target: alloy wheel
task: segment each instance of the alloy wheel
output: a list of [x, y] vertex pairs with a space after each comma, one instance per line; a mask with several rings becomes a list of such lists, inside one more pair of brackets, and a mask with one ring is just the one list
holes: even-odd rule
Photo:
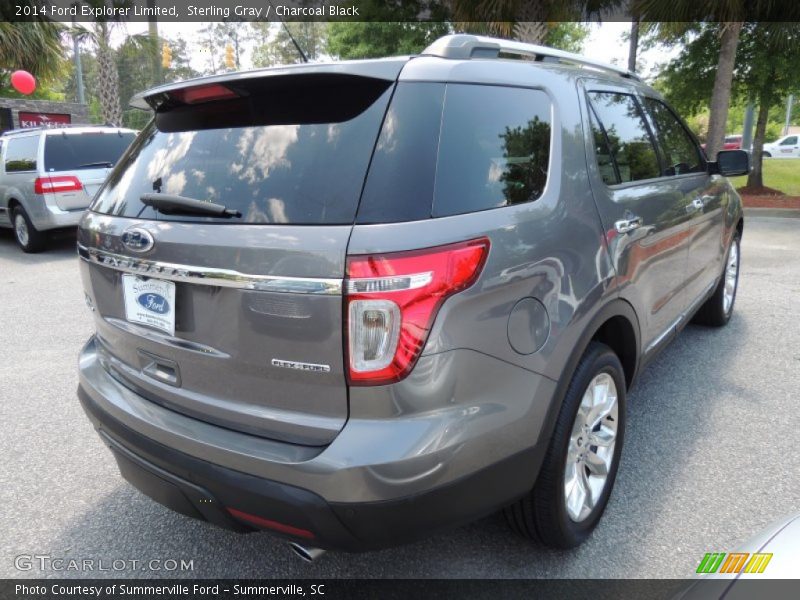
[[739, 267], [739, 245], [738, 240], [734, 240], [730, 248], [725, 273], [725, 280], [723, 294], [723, 311], [725, 315], [729, 314], [732, 308], [736, 293]]
[[595, 376], [586, 389], [574, 421], [567, 454], [564, 477], [564, 496], [567, 513], [572, 521], [580, 522], [586, 519], [597, 504], [606, 486], [614, 455], [618, 425], [617, 389], [613, 378], [610, 374], [603, 372]]
[[30, 238], [27, 223], [23, 215], [21, 214], [17, 214], [14, 220], [14, 227], [16, 236], [19, 242], [23, 246], [27, 246]]

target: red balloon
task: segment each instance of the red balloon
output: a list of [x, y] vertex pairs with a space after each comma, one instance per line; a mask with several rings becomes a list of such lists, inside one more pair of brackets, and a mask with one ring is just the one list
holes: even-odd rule
[[17, 70], [11, 74], [11, 83], [14, 89], [22, 94], [27, 95], [33, 93], [36, 87], [36, 81], [33, 75], [26, 71], [22, 70]]

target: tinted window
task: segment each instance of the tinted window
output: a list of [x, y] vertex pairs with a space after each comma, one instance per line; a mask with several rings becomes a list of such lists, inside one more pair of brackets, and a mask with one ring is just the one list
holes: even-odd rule
[[[353, 86], [306, 91], [305, 99], [277, 91], [272, 95], [249, 97], [253, 111], [239, 110], [232, 116], [229, 107], [214, 102], [174, 110], [175, 115], [157, 113], [156, 122], [171, 132], [160, 131], [152, 122], [138, 137], [117, 169], [113, 171], [93, 206], [93, 210], [120, 216], [231, 223], [340, 224], [353, 222], [369, 159], [376, 140], [389, 96], [388, 83], [370, 88], [372, 95], [355, 100], [343, 94], [353, 92]], [[200, 217], [157, 214], [140, 202], [141, 194], [155, 191], [224, 204], [243, 213], [242, 217], [221, 221]], [[243, 122], [249, 118], [253, 126], [231, 126], [212, 128], [222, 123]]]
[[616, 168], [606, 136], [600, 125], [592, 107], [590, 105], [590, 120], [596, 155], [597, 162], [602, 180], [608, 185], [613, 185], [619, 183], [619, 177], [617, 173]]
[[8, 142], [8, 147], [5, 162], [5, 168], [7, 172], [34, 171], [36, 168], [39, 140], [39, 135], [11, 138]]
[[113, 166], [134, 139], [135, 134], [127, 132], [89, 132], [85, 133], [64, 133], [57, 135], [49, 135], [45, 138], [44, 161], [44, 169], [49, 172]]
[[668, 176], [686, 173], [703, 172], [705, 169], [696, 145], [684, 127], [668, 107], [661, 102], [647, 97], [644, 103], [654, 122], [660, 146], [665, 163], [664, 175]]
[[793, 145], [797, 144], [797, 137], [795, 136], [794, 136], [786, 138], [783, 142], [782, 140], [781, 145]]
[[593, 92], [589, 94], [597, 117], [606, 139], [619, 178], [618, 182], [622, 183], [658, 177], [660, 173], [659, 163], [655, 148], [638, 104], [632, 95], [606, 92]]
[[397, 222], [430, 218], [437, 157], [437, 148], [445, 88], [445, 84], [417, 83], [398, 84], [391, 102], [373, 157], [358, 214], [358, 223]]
[[446, 92], [434, 193], [433, 216], [443, 216], [471, 212], [534, 200], [542, 194], [546, 183], [550, 149], [550, 102], [546, 93], [536, 90], [490, 86], [448, 84]]

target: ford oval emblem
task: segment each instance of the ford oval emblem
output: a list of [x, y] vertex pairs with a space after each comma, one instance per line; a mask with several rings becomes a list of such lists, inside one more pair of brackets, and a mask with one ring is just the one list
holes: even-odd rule
[[166, 298], [159, 294], [151, 292], [147, 292], [139, 295], [137, 298], [137, 302], [145, 309], [159, 314], [165, 314], [169, 312], [170, 307]]
[[135, 227], [126, 230], [121, 237], [121, 241], [126, 248], [132, 251], [140, 253], [149, 251], [154, 245], [154, 240], [152, 235], [145, 229]]

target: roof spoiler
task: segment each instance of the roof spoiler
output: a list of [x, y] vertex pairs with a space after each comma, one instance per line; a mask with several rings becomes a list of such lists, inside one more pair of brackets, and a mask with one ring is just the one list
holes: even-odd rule
[[410, 57], [397, 57], [389, 59], [339, 62], [335, 63], [314, 63], [252, 70], [198, 78], [155, 87], [135, 95], [130, 101], [130, 105], [135, 108], [155, 110], [170, 97], [179, 99], [183, 102], [189, 104], [229, 97], [225, 90], [235, 95], [237, 84], [244, 85], [256, 79], [296, 76], [301, 75], [342, 75], [394, 81]]

